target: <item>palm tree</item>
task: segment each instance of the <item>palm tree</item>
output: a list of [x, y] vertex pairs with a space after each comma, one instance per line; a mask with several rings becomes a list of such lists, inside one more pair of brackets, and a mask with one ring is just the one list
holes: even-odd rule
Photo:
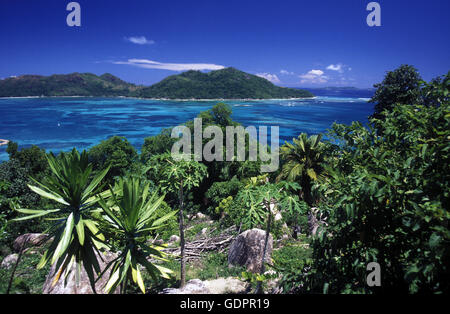
[[[76, 263], [76, 281], [80, 279], [81, 266], [83, 266], [89, 278], [93, 291], [95, 292], [95, 274], [99, 274], [101, 270], [95, 254], [102, 245], [104, 238], [99, 232], [98, 224], [92, 217], [92, 211], [96, 209], [98, 200], [98, 194], [101, 190], [100, 184], [110, 168], [108, 168], [92, 177], [92, 167], [89, 163], [87, 152], [83, 151], [81, 156], [75, 148], [71, 153], [66, 154], [62, 153], [57, 159], [53, 154], [46, 156], [52, 173], [43, 179], [43, 183], [32, 179], [36, 185], [28, 185], [31, 190], [43, 197], [59, 203], [59, 209], [45, 209], [41, 210], [23, 209], [13, 206], [18, 212], [29, 215], [15, 220], [18, 221], [31, 219], [51, 214], [59, 216], [49, 231], [49, 238], [53, 237], [54, 239], [38, 264], [38, 269], [43, 268], [51, 259], [51, 264], [56, 264], [56, 275], [52, 285], [55, 285], [61, 277], [66, 278], [72, 266]], [[107, 192], [102, 195], [106, 197]]]
[[118, 286], [122, 283], [122, 293], [126, 292], [128, 282], [132, 281], [137, 284], [143, 293], [145, 293], [145, 286], [140, 272], [139, 265], [143, 265], [154, 280], [158, 277], [169, 278], [167, 275], [173, 271], [151, 262], [148, 259], [164, 260], [165, 254], [161, 251], [162, 247], [158, 246], [148, 245], [146, 241], [151, 232], [157, 229], [164, 227], [164, 223], [176, 214], [176, 210], [160, 218], [157, 218], [157, 212], [163, 202], [164, 196], [160, 197], [155, 193], [149, 197], [150, 183], [143, 185], [140, 179], [136, 178], [128, 178], [118, 180], [116, 192], [111, 191], [112, 196], [109, 201], [101, 200], [99, 202], [104, 212], [106, 220], [109, 221], [114, 233], [118, 235], [117, 239], [121, 242], [122, 246], [120, 255], [108, 264], [103, 273], [112, 266], [110, 278], [105, 287], [105, 291], [108, 293], [115, 291]]
[[[323, 166], [324, 160], [324, 145], [321, 141], [323, 135], [314, 135], [308, 138], [307, 134], [301, 133], [297, 139], [293, 139], [293, 143], [287, 143], [281, 147], [281, 157], [284, 162], [281, 172], [277, 179], [278, 181], [284, 179], [288, 181], [299, 182], [301, 189], [300, 195], [310, 208], [313, 206], [315, 201], [312, 192], [312, 186], [313, 182], [319, 180], [324, 174], [324, 170]], [[310, 231], [316, 223], [311, 212], [309, 215], [309, 219]], [[296, 232], [294, 232], [294, 237], [296, 236]]]

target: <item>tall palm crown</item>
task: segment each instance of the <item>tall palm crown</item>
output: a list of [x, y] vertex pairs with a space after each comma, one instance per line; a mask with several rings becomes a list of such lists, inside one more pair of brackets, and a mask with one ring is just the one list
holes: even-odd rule
[[324, 156], [323, 151], [324, 145], [321, 141], [323, 135], [314, 135], [308, 138], [307, 134], [301, 133], [297, 139], [293, 138], [293, 143], [287, 143], [281, 147], [280, 151], [281, 157], [284, 162], [281, 172], [277, 179], [279, 180], [284, 179], [291, 181], [297, 181], [301, 184], [304, 201], [305, 200], [311, 207], [313, 200], [311, 193], [311, 187], [312, 181], [316, 181], [323, 175], [324, 171], [322, 165], [324, 161]]

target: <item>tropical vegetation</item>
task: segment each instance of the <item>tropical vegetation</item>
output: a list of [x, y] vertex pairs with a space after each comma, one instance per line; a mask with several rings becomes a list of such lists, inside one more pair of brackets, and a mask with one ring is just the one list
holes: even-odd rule
[[[164, 130], [158, 135], [146, 139], [141, 152], [136, 151], [125, 138], [113, 137], [84, 152], [73, 151], [54, 155], [36, 147], [21, 149], [12, 141], [7, 149], [11, 160], [0, 164], [0, 243], [2, 258], [12, 252], [14, 239], [23, 233], [46, 232], [52, 240], [33, 254], [26, 252], [16, 268], [16, 276], [9, 286], [10, 271], [0, 268], [0, 292], [25, 293], [38, 293], [51, 263], [61, 270], [55, 280], [64, 280], [70, 271], [86, 271], [91, 278], [107, 276], [104, 292], [143, 293], [159, 293], [163, 288], [180, 287], [191, 278], [215, 279], [221, 276], [233, 276], [251, 282], [252, 291], [291, 293], [448, 293], [450, 278], [449, 182], [450, 132], [449, 73], [425, 83], [413, 67], [405, 65], [387, 74], [385, 80], [378, 85], [373, 101], [377, 104], [375, 113], [366, 123], [354, 122], [350, 125], [334, 124], [326, 134], [302, 134], [281, 147], [281, 168], [276, 172], [268, 175], [260, 172], [261, 161], [210, 162], [173, 158], [170, 153], [171, 129]], [[264, 251], [270, 234], [275, 240], [271, 261], [263, 260], [261, 269], [254, 275], [241, 268], [227, 268], [227, 250], [205, 252], [194, 259], [188, 253], [188, 244], [199, 243], [212, 236], [231, 230], [232, 236], [253, 228], [265, 229]], [[231, 107], [221, 103], [198, 115], [205, 121], [203, 127], [237, 125], [231, 118]], [[381, 266], [381, 286], [368, 286], [366, 279], [368, 274], [367, 265], [374, 262]], [[98, 259], [106, 251], [115, 253], [116, 258], [108, 264], [108, 272], [99, 270]], [[44, 268], [32, 275], [24, 268], [32, 265]], [[189, 73], [200, 80], [205, 74]], [[193, 129], [193, 121], [186, 121], [185, 125]], [[207, 218], [198, 221], [199, 213]], [[179, 243], [170, 239], [179, 236]], [[179, 255], [169, 253], [179, 249]]]

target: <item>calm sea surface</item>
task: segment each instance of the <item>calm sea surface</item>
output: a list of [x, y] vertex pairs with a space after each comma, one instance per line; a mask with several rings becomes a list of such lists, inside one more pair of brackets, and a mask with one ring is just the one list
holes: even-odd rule
[[[209, 109], [218, 102], [194, 101], [166, 101], [114, 98], [18, 98], [14, 99], [0, 99], [0, 139], [6, 139], [18, 142], [20, 147], [28, 147], [34, 144], [53, 152], [66, 151], [75, 147], [80, 150], [88, 148], [113, 135], [125, 136], [135, 147], [140, 148], [146, 137], [158, 134], [161, 129], [178, 125], [196, 117], [199, 112]], [[290, 140], [303, 132], [314, 134], [326, 131], [335, 122], [348, 124], [356, 120], [366, 123], [367, 117], [373, 113], [373, 105], [367, 102], [370, 96], [366, 93], [334, 96], [323, 96], [327, 91], [315, 95], [322, 95], [314, 99], [296, 100], [234, 101], [226, 101], [233, 109], [233, 119], [247, 126], [280, 126], [280, 141]], [[5, 145], [0, 150], [0, 162], [8, 159]]]

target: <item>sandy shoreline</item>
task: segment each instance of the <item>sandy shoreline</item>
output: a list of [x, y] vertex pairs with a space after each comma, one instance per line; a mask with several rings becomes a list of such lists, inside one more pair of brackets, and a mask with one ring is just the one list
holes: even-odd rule
[[7, 145], [8, 145], [9, 141], [9, 140], [0, 139], [0, 146]]

